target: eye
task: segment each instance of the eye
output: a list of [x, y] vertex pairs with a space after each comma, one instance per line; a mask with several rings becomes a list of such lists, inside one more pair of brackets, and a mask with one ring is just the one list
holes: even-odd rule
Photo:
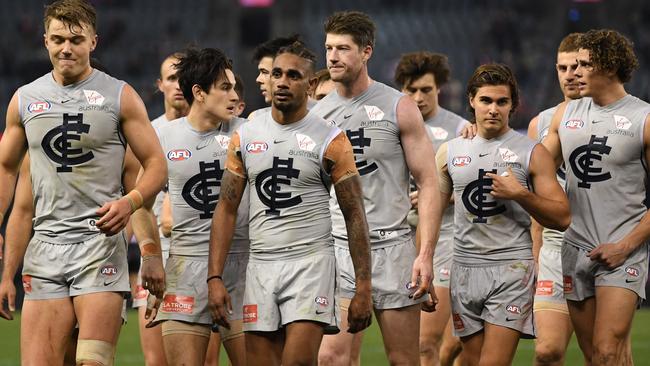
[[271, 72], [271, 76], [276, 79], [280, 78], [282, 74], [280, 71], [276, 70], [275, 70]]

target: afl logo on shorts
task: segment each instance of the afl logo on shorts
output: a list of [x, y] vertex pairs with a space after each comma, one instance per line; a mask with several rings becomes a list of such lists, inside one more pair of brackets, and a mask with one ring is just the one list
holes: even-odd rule
[[626, 266], [625, 271], [629, 276], [636, 277], [640, 276], [639, 275], [639, 271], [637, 268], [633, 267], [627, 267]]
[[262, 153], [268, 150], [268, 144], [265, 142], [261, 142], [255, 141], [257, 142], [252, 142], [247, 144], [246, 147], [246, 151], [250, 153]]
[[456, 167], [463, 167], [469, 165], [471, 161], [471, 158], [468, 156], [457, 156], [452, 159], [452, 165]]
[[101, 275], [108, 276], [112, 276], [117, 274], [117, 268], [114, 266], [110, 264], [102, 267], [100, 270]]
[[48, 110], [51, 108], [51, 104], [47, 101], [36, 101], [38, 102], [33, 102], [29, 104], [28, 109], [29, 112], [34, 113], [40, 113]]
[[176, 149], [169, 151], [167, 154], [167, 158], [171, 161], [181, 161], [186, 160], [190, 158], [192, 154], [191, 153], [188, 149]]
[[584, 126], [584, 122], [582, 120], [576, 119], [572, 119], [565, 122], [565, 127], [569, 129], [576, 130], [581, 128]]
[[521, 314], [521, 310], [519, 306], [515, 305], [508, 305], [506, 309], [509, 313], [520, 315]]
[[327, 297], [319, 296], [315, 298], [315, 303], [319, 305], [324, 307], [329, 305], [329, 301], [328, 301]]

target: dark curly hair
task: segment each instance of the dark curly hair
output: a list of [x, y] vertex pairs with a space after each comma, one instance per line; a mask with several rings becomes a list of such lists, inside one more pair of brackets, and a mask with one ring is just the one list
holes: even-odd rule
[[[510, 68], [504, 64], [485, 64], [478, 67], [474, 72], [471, 78], [469, 79], [466, 91], [466, 96], [470, 99], [474, 98], [479, 88], [487, 85], [492, 86], [505, 85], [510, 87], [512, 107], [509, 114], [511, 116], [516, 110], [519, 104], [519, 92], [516, 80]], [[471, 114], [473, 120], [476, 112], [475, 111], [471, 104], [468, 104], [468, 110]]]
[[624, 84], [630, 80], [633, 72], [639, 65], [638, 61], [633, 49], [633, 43], [626, 37], [616, 31], [608, 29], [598, 29], [583, 33], [579, 40], [579, 45], [581, 49], [589, 50], [590, 55], [590, 59], [596, 71], [614, 72], [620, 81]]

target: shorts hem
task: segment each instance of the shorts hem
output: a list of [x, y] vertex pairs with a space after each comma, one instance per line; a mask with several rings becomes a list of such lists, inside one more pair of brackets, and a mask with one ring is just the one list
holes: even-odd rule
[[116, 288], [94, 287], [87, 288], [79, 290], [73, 290], [71, 289], [70, 293], [70, 297], [72, 297], [90, 294], [96, 293], [109, 292], [113, 292], [120, 293], [124, 295], [130, 294], [130, 289], [127, 285], [127, 287]]

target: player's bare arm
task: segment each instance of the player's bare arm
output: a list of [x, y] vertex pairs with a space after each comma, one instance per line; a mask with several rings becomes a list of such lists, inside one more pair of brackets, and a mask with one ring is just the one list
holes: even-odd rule
[[549, 153], [543, 145], [537, 144], [533, 149], [529, 165], [530, 174], [535, 192], [530, 191], [517, 180], [511, 168], [508, 168], [507, 174], [499, 175], [490, 173], [486, 175], [493, 180], [491, 195], [496, 198], [514, 200], [520, 205], [542, 226], [553, 229], [563, 231], [570, 225], [570, 213], [568, 201], [566, 195], [557, 181], [556, 170]]
[[[32, 228], [32, 219], [34, 215], [34, 210], [32, 197], [31, 178], [29, 168], [29, 158], [27, 154], [21, 167], [15, 194], [13, 208], [11, 214], [8, 218], [6, 236], [4, 259], [4, 267], [0, 284], [0, 316], [9, 320], [13, 319], [11, 312], [15, 310], [15, 305], [16, 289], [13, 282], [14, 277], [26, 251], [29, 241]], [[8, 311], [4, 306], [4, 301], [7, 301]]]
[[[533, 218], [531, 218], [531, 235], [533, 243], [533, 256], [537, 264], [538, 261], [539, 253], [543, 244], [543, 227]], [[527, 132], [527, 136], [534, 141], [538, 141], [538, 135], [537, 128], [539, 121], [539, 116], [535, 116], [530, 122], [528, 126]]]
[[426, 294], [433, 278], [432, 259], [435, 246], [439, 232], [441, 215], [437, 190], [438, 184], [434, 159], [426, 158], [435, 156], [433, 149], [425, 129], [421, 114], [414, 101], [409, 96], [405, 96], [400, 99], [397, 109], [397, 117], [400, 130], [400, 137], [404, 152], [407, 165], [416, 182], [418, 189], [418, 213], [421, 224], [419, 226], [421, 242], [419, 253], [414, 262], [411, 285], [416, 286], [419, 276], [419, 287], [412, 297], [417, 299]]
[[247, 183], [244, 175], [243, 164], [237, 152], [239, 148], [239, 136], [236, 132], [232, 137], [228, 150], [228, 154], [220, 191], [219, 200], [214, 212], [211, 228], [208, 264], [208, 301], [213, 321], [230, 330], [230, 325], [227, 319], [227, 313], [233, 311], [230, 297], [221, 278], [234, 233], [237, 216], [237, 211]]
[[154, 130], [149, 121], [144, 104], [133, 88], [127, 84], [123, 89], [120, 101], [121, 105], [121, 123], [123, 132], [135, 156], [142, 166], [144, 171], [135, 188], [129, 192], [121, 199], [105, 203], [96, 213], [102, 217], [97, 222], [97, 226], [100, 230], [108, 235], [114, 235], [125, 227], [131, 214], [136, 210], [141, 207], [144, 201], [153, 199], [162, 188], [167, 176], [167, 168], [162, 150]]
[[561, 146], [559, 135], [559, 130], [560, 124], [566, 108], [567, 102], [565, 101], [558, 105], [558, 107], [552, 118], [548, 132], [547, 136], [545, 136], [542, 142], [544, 146], [550, 154], [555, 164], [556, 169], [560, 167], [563, 161]]
[[[0, 188], [0, 221], [0, 225], [4, 220], [4, 216], [14, 195], [15, 184], [20, 164], [27, 149], [27, 144], [25, 131], [20, 119], [18, 104], [18, 93], [15, 93], [12, 98], [8, 106], [6, 118], [6, 125], [3, 137], [0, 141]], [[0, 235], [0, 244], [3, 238]]]
[[165, 193], [163, 199], [161, 211], [159, 219], [160, 223], [160, 228], [163, 236], [167, 238], [171, 237], [171, 232], [173, 224], [173, 220], [171, 204], [170, 198], [168, 193]]
[[[616, 243], [602, 243], [594, 249], [588, 254], [591, 259], [602, 263], [612, 269], [617, 267], [624, 263], [628, 256], [633, 252], [641, 245], [645, 244], [650, 236], [650, 212], [648, 210], [636, 227]], [[650, 114], [646, 118], [643, 131], [644, 153], [646, 162], [650, 161]]]
[[346, 223], [350, 253], [354, 268], [356, 289], [355, 294], [351, 301], [348, 312], [348, 332], [355, 333], [367, 328], [371, 323], [372, 315], [370, 249], [369, 231], [363, 201], [360, 178], [355, 165], [351, 144], [344, 134], [340, 133], [330, 144], [325, 155], [325, 165], [331, 175], [337, 199]]

